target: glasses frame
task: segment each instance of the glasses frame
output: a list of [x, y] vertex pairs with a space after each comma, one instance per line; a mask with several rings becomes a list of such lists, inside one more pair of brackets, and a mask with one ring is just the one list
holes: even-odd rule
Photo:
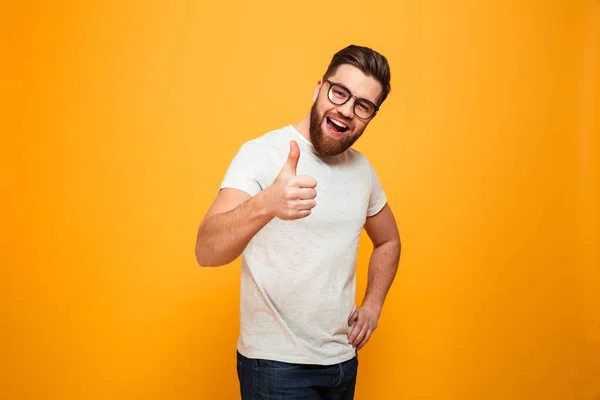
[[[335, 105], [341, 106], [347, 103], [351, 98], [355, 99], [353, 107], [353, 111], [356, 117], [362, 120], [368, 120], [372, 118], [379, 110], [379, 106], [369, 100], [364, 98], [360, 98], [352, 94], [352, 93], [347, 87], [340, 83], [331, 81], [326, 78], [322, 79], [329, 84], [329, 88], [327, 92], [327, 97], [330, 102]], [[355, 109], [356, 105], [359, 100], [367, 102], [373, 106], [374, 110], [372, 114], [366, 118], [361, 117], [357, 114]], [[342, 103], [337, 103], [332, 100], [332, 91], [335, 86], [337, 86], [348, 92], [349, 95], [347, 100]]]

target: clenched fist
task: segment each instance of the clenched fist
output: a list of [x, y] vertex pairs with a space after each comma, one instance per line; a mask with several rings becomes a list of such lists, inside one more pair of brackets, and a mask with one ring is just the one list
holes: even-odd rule
[[300, 154], [300, 150], [297, 142], [291, 141], [288, 159], [280, 172], [274, 181], [265, 191], [267, 195], [268, 203], [268, 207], [271, 214], [283, 220], [293, 220], [307, 217], [316, 204], [315, 198], [317, 193], [315, 189], [317, 182], [312, 176], [296, 176], [296, 170]]

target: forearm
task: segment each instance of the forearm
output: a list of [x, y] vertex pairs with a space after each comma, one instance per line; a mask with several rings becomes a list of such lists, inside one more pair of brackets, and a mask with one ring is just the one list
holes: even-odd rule
[[273, 217], [267, 210], [265, 205], [264, 192], [260, 192], [258, 195], [246, 201], [230, 211], [212, 216], [204, 220], [199, 228], [196, 245], [196, 256], [198, 263], [202, 266], [219, 266], [227, 264], [236, 259], [244, 250], [254, 235], [262, 229]]
[[375, 248], [371, 256], [369, 266], [367, 288], [363, 304], [372, 307], [380, 314], [385, 300], [385, 299], [395, 277], [399, 262], [400, 256], [401, 245], [399, 240], [391, 240]]

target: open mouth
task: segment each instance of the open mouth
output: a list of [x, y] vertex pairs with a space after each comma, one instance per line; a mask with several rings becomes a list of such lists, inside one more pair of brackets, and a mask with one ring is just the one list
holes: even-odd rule
[[349, 127], [345, 124], [342, 122], [338, 120], [332, 119], [330, 117], [326, 117], [326, 124], [328, 128], [333, 134], [338, 135], [342, 135], [349, 131]]

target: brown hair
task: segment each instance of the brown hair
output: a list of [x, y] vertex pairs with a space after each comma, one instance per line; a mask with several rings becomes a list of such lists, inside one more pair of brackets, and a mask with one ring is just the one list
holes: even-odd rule
[[323, 77], [328, 78], [335, 74], [336, 70], [340, 65], [347, 64], [351, 65], [359, 69], [366, 75], [375, 78], [382, 86], [382, 93], [377, 105], [381, 105], [387, 97], [391, 89], [390, 81], [391, 77], [390, 69], [387, 59], [379, 53], [367, 47], [351, 45], [335, 53]]

